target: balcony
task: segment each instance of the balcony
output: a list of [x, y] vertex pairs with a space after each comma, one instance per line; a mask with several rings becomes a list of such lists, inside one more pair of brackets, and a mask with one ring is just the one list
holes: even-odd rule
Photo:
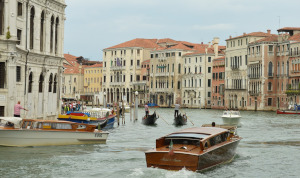
[[148, 81], [136, 81], [131, 83], [134, 85], [146, 85], [146, 82]]
[[262, 76], [255, 74], [249, 74], [248, 77], [250, 79], [258, 79]]
[[127, 68], [124, 66], [111, 66], [110, 70], [114, 71], [119, 70], [124, 70]]
[[249, 95], [252, 96], [258, 96], [260, 93], [260, 91], [249, 91]]
[[155, 73], [155, 76], [158, 77], [162, 77], [169, 76], [169, 72], [164, 72], [162, 73]]
[[239, 66], [237, 65], [232, 65], [231, 68], [233, 70], [238, 70], [239, 68]]
[[300, 95], [300, 89], [290, 89], [286, 91], [286, 93], [288, 96], [299, 95]]
[[248, 88], [246, 86], [236, 87], [238, 86], [226, 86], [226, 90], [245, 90]]
[[112, 82], [111, 81], [110, 86], [121, 86], [125, 85], [125, 82]]

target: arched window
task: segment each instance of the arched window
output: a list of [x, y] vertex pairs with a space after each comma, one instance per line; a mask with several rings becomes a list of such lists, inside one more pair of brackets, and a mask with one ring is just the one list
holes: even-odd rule
[[55, 54], [57, 54], [58, 46], [58, 31], [59, 23], [59, 19], [57, 16], [56, 20], [55, 31]]
[[53, 93], [57, 93], [56, 92], [57, 88], [56, 90], [57, 84], [57, 75], [55, 74], [54, 80]]
[[0, 35], [3, 35], [4, 33], [4, 0], [0, 0]]
[[29, 82], [28, 89], [28, 93], [32, 93], [32, 86], [33, 80], [33, 76], [32, 71], [29, 76]]
[[39, 93], [42, 93], [43, 92], [43, 88], [44, 78], [43, 74], [41, 72], [39, 79]]
[[50, 51], [52, 54], [53, 50], [53, 35], [54, 21], [54, 16], [51, 17], [50, 33]]
[[273, 76], [273, 66], [272, 62], [269, 62], [268, 69], [268, 76]]
[[35, 11], [34, 7], [32, 7], [30, 13], [30, 49], [33, 49], [34, 45], [34, 23]]
[[53, 75], [51, 72], [49, 79], [49, 87], [48, 92], [52, 92], [52, 87], [53, 79]]
[[40, 51], [42, 52], [44, 49], [44, 25], [45, 15], [44, 11], [42, 11], [41, 16], [40, 32]]

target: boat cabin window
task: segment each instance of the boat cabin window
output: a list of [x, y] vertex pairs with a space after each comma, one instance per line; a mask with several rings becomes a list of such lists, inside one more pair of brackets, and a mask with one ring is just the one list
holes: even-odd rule
[[166, 139], [164, 145], [170, 145], [171, 140], [172, 140], [173, 144], [179, 144], [188, 145], [192, 145], [199, 146], [200, 144], [200, 140], [193, 140], [179, 139]]
[[43, 122], [39, 122], [36, 127], [36, 128], [43, 129], [72, 129], [72, 128], [71, 124], [65, 123], [51, 123]]
[[32, 121], [24, 121], [22, 125], [22, 128], [26, 129], [28, 127], [26, 126], [31, 126]]
[[190, 145], [194, 145], [199, 146], [200, 144], [200, 140], [201, 140], [209, 136], [210, 135], [205, 134], [191, 133], [173, 133], [175, 134], [168, 135], [165, 140], [165, 145], [169, 145], [171, 140], [172, 140], [173, 144], [179, 144]]
[[229, 133], [227, 132], [222, 134], [221, 134], [214, 137], [209, 140], [210, 142], [210, 146], [213, 146], [221, 143], [226, 141]]

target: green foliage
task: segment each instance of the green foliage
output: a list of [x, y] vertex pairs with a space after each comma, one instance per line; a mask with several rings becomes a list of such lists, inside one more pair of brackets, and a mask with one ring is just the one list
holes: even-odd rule
[[11, 35], [9, 29], [11, 27], [8, 26], [7, 28], [6, 39], [10, 39], [11, 37]]
[[288, 90], [287, 89], [286, 94], [290, 96], [291, 95], [300, 95], [300, 90]]

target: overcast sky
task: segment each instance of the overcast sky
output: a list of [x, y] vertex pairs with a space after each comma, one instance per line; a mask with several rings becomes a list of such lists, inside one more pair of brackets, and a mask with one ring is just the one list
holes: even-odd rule
[[77, 56], [82, 56], [91, 60], [102, 61], [102, 49], [137, 38], [169, 38], [196, 43], [207, 43], [215, 37], [220, 37], [220, 45], [225, 45], [225, 40], [232, 36], [237, 36], [247, 33], [259, 31], [265, 32], [269, 29], [276, 34], [279, 27], [300, 27], [300, 0], [83, 0], [65, 0], [67, 5], [66, 12], [64, 48], [64, 52]]

